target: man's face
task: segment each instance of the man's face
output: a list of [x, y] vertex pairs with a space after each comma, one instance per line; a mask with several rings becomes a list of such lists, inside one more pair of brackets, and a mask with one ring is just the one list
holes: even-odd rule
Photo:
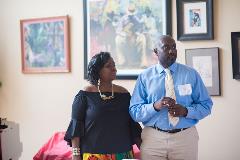
[[158, 57], [159, 62], [164, 68], [168, 68], [170, 66], [176, 61], [177, 55], [176, 44], [174, 40], [173, 38], [172, 40], [172, 38], [168, 36], [164, 36], [163, 38], [160, 38], [160, 41], [156, 49], [155, 48], [155, 52]]

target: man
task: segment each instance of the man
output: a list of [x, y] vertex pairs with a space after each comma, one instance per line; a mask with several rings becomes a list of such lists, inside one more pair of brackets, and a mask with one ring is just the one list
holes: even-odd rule
[[[176, 159], [180, 160], [197, 160], [198, 156], [198, 133], [195, 126], [199, 121], [211, 113], [211, 109], [213, 104], [205, 86], [197, 71], [187, 66], [175, 62], [177, 57], [176, 43], [172, 37], [164, 35], [160, 37], [154, 51], [158, 58], [159, 62], [160, 63], [145, 70], [138, 78], [133, 93], [130, 104], [130, 114], [135, 121], [143, 123], [144, 127], [142, 134], [141, 157], [142, 160], [172, 160]], [[172, 90], [169, 89], [171, 83], [172, 81]]]

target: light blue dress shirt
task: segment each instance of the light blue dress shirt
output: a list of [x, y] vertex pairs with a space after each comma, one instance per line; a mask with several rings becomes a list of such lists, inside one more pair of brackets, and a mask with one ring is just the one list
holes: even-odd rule
[[163, 67], [159, 64], [153, 66], [147, 69], [139, 75], [131, 98], [129, 110], [130, 114], [134, 120], [138, 122], [142, 122], [144, 126], [155, 126], [164, 130], [169, 130], [177, 128], [185, 128], [193, 126], [199, 121], [211, 113], [213, 103], [203, 82], [199, 74], [194, 69], [184, 65], [177, 63], [173, 63], [169, 68], [173, 77], [175, 94], [176, 96], [176, 103], [180, 104], [188, 109], [188, 113], [186, 117], [180, 117], [178, 124], [174, 127], [169, 123], [168, 116], [168, 109], [165, 107], [158, 112], [154, 109], [153, 104], [156, 101], [164, 97], [165, 95], [165, 78], [166, 74]]

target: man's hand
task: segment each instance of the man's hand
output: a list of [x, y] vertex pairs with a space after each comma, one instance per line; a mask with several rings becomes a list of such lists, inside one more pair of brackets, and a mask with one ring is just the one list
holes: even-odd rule
[[153, 104], [153, 106], [156, 111], [160, 111], [163, 107], [169, 107], [167, 108], [172, 107], [175, 105], [175, 102], [176, 104], [175, 100], [169, 97], [163, 97], [163, 98], [157, 101]]
[[179, 104], [176, 104], [176, 101], [173, 99], [169, 97], [163, 97], [163, 98], [155, 102], [153, 106], [156, 111], [160, 111], [162, 108], [167, 107], [170, 114], [174, 117], [186, 117], [188, 112], [187, 108], [186, 108]]
[[176, 117], [186, 117], [188, 112], [187, 108], [186, 108], [179, 104], [175, 104], [175, 105], [168, 107], [169, 112], [171, 116]]

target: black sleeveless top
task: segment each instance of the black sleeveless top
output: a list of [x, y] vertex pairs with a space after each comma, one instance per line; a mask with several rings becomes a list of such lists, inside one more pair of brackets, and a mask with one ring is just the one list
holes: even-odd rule
[[[89, 92], [80, 90], [76, 96], [72, 105], [72, 118], [64, 138], [71, 146], [71, 139], [74, 137], [80, 137], [80, 150], [81, 154], [86, 153], [105, 154], [116, 153], [120, 153], [125, 152], [131, 150], [132, 145], [134, 144], [133, 139], [141, 136], [141, 126], [137, 123], [133, 121], [129, 114], [129, 109], [130, 97], [131, 97], [129, 93], [114, 93], [114, 98], [109, 100], [102, 100], [98, 92]], [[110, 96], [112, 92], [103, 92], [104, 95]]]

